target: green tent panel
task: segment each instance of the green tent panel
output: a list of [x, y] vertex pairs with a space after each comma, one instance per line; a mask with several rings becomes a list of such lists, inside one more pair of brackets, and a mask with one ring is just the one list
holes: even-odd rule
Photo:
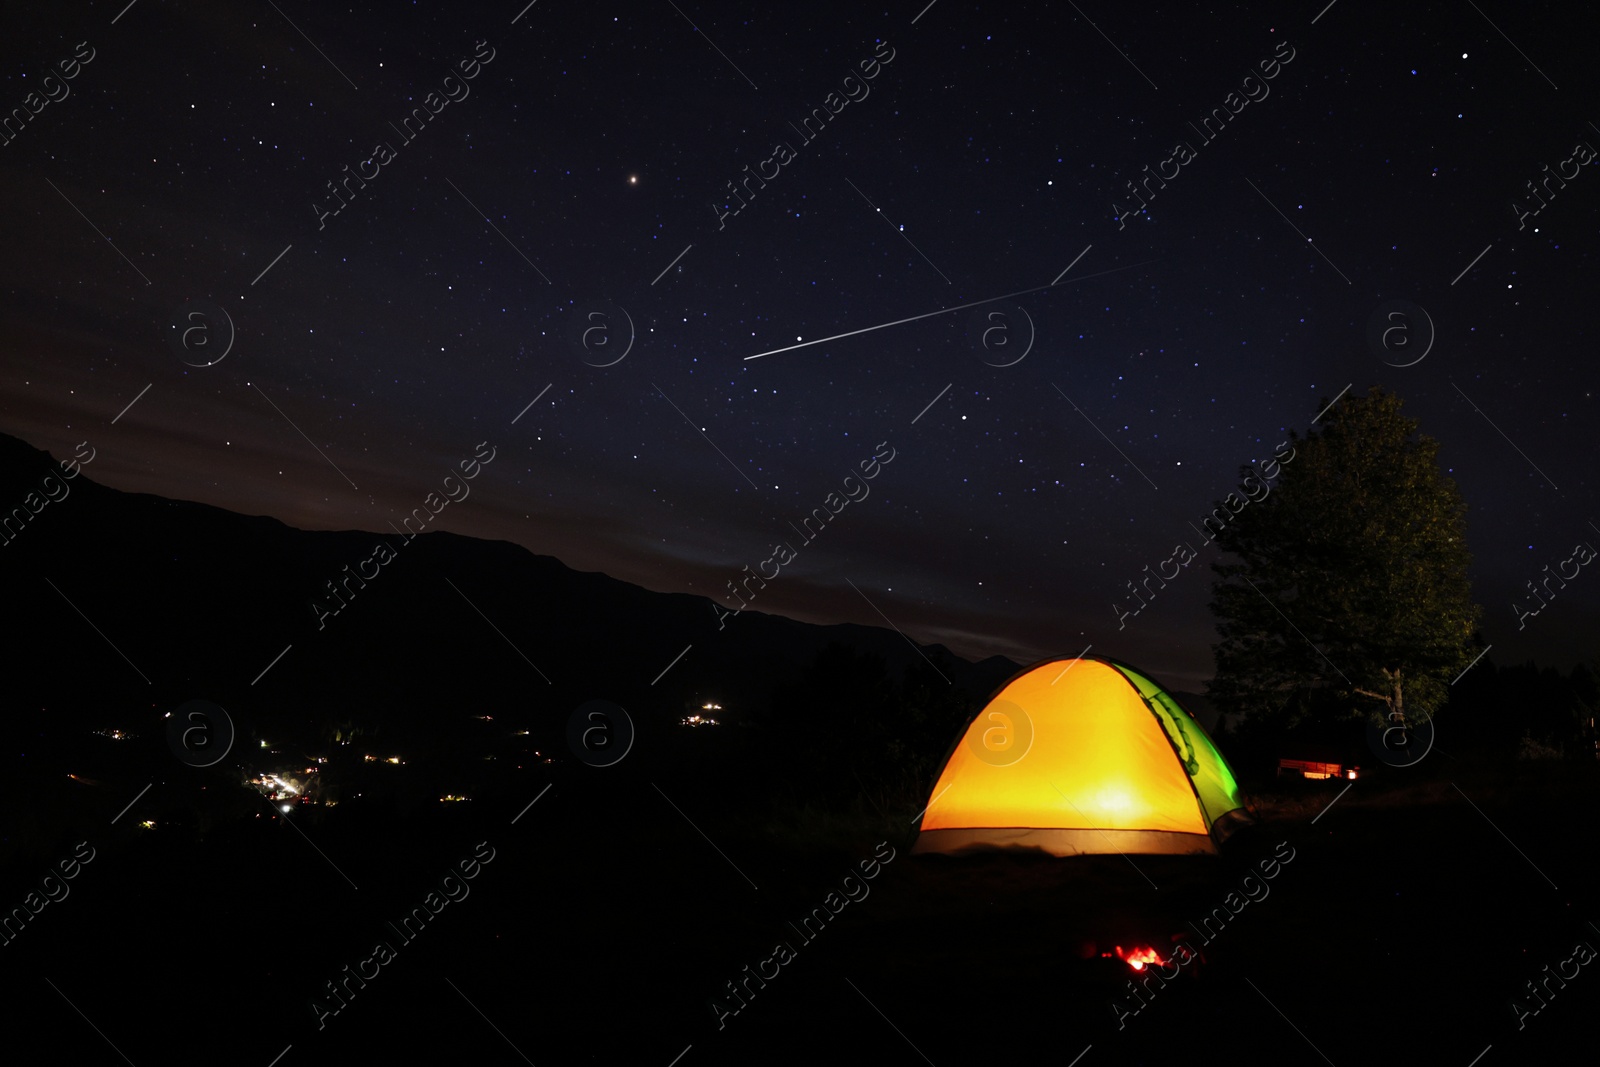
[[1204, 729], [1174, 698], [1146, 674], [1114, 660], [1097, 656], [1051, 659], [1025, 669], [1002, 685], [968, 724], [946, 757], [922, 818], [915, 852], [955, 852], [991, 848], [1034, 849], [1062, 856], [1089, 853], [1215, 853], [1217, 844], [1248, 819], [1233, 772]]

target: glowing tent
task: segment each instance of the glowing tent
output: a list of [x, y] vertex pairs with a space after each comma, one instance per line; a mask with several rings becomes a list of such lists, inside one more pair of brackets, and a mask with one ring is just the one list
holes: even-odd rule
[[924, 814], [914, 852], [956, 852], [987, 848], [1035, 849], [1062, 856], [1090, 853], [1215, 853], [1217, 843], [1248, 819], [1232, 771], [1198, 722], [1155, 682], [1127, 665], [1099, 657], [1052, 659], [1026, 669], [1004, 684], [967, 726], [947, 757]]

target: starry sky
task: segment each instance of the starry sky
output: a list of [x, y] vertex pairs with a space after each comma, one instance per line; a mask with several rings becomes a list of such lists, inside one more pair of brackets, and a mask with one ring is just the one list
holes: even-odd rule
[[[1339, 396], [1381, 385], [1403, 396], [1467, 498], [1477, 594], [1495, 659], [1571, 664], [1600, 633], [1600, 577], [1583, 574], [1519, 631], [1518, 590], [1600, 533], [1594, 498], [1594, 294], [1600, 177], [1575, 146], [1600, 146], [1593, 63], [1566, 4], [1338, 3], [1152, 6], [1028, 2], [778, 5], [652, 2], [338, 5], [118, 1], [8, 9], [0, 18], [0, 105], [12, 119], [0, 149], [0, 428], [62, 457], [89, 440], [95, 481], [325, 529], [388, 530], [487, 440], [496, 458], [431, 528], [503, 540], [657, 590], [718, 596], [786, 541], [797, 553], [749, 606], [814, 622], [892, 623], [968, 656], [1114, 655], [1191, 686], [1211, 672], [1210, 547], [1136, 617], [1117, 622], [1126, 583], [1167, 557], [1240, 475]], [[877, 453], [893, 455], [812, 542], [796, 525]]]

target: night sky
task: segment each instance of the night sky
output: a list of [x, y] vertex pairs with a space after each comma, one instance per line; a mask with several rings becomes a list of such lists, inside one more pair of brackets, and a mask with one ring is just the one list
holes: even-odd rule
[[[1141, 6], [1061, 3], [838, 5], [628, 3], [309, 5], [300, 0], [230, 4], [35, 4], [0, 16], [0, 104], [11, 117], [0, 152], [0, 428], [64, 458], [87, 439], [94, 481], [324, 529], [389, 530], [487, 441], [495, 458], [429, 528], [504, 540], [657, 590], [717, 596], [786, 541], [797, 553], [749, 606], [814, 622], [885, 623], [970, 656], [1114, 655], [1190, 688], [1211, 672], [1210, 548], [1119, 630], [1126, 583], [1168, 557], [1240, 476], [1337, 397], [1379, 384], [1403, 396], [1467, 498], [1476, 588], [1494, 658], [1566, 665], [1593, 650], [1600, 579], [1584, 573], [1518, 632], [1518, 590], [1600, 533], [1594, 482], [1596, 211], [1594, 65], [1570, 4], [1339, 3]], [[795, 527], [845, 492], [856, 495], [809, 544]], [[1387, 347], [1371, 342], [1369, 322], [1398, 307]], [[879, 455], [874, 479], [845, 481]]]

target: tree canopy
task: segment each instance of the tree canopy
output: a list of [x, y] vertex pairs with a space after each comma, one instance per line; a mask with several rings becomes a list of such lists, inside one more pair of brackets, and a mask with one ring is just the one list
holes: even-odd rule
[[[1292, 451], [1269, 495], [1237, 513], [1214, 537], [1227, 556], [1215, 565], [1212, 610], [1219, 619], [1220, 642], [1214, 648], [1217, 670], [1208, 692], [1225, 710], [1295, 719], [1330, 701], [1307, 702], [1305, 692], [1320, 692], [1342, 711], [1403, 723], [1425, 720], [1444, 702], [1450, 683], [1475, 657], [1474, 629], [1481, 610], [1471, 601], [1465, 528], [1466, 506], [1455, 484], [1438, 465], [1438, 442], [1417, 432], [1417, 422], [1401, 414], [1401, 399], [1376, 387], [1365, 396], [1347, 396], [1320, 415], [1303, 439], [1291, 432]], [[1248, 485], [1264, 476], [1248, 466], [1240, 469]]]

